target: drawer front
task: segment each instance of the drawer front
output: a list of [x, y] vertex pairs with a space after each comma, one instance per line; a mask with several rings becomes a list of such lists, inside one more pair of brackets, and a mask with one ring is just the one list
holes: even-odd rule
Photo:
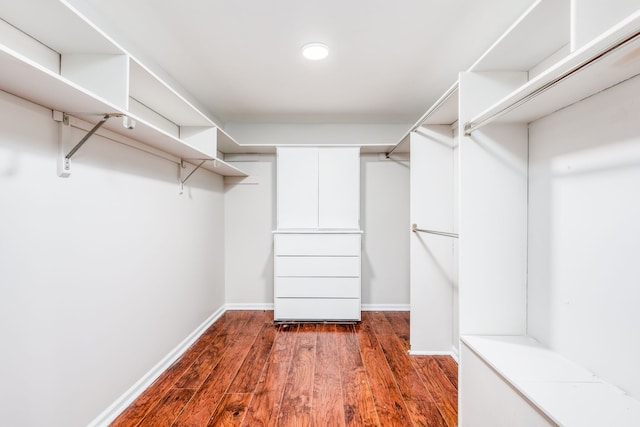
[[358, 234], [275, 234], [275, 255], [302, 255], [311, 256], [315, 255], [338, 256], [356, 256], [360, 255], [361, 247], [361, 236]]
[[320, 298], [324, 297], [329, 298], [360, 298], [360, 278], [350, 277], [311, 277], [307, 278], [293, 277], [277, 277], [275, 280], [275, 297], [305, 297]]
[[360, 277], [360, 257], [326, 257], [306, 256], [302, 257], [288, 256], [275, 256], [275, 277]]
[[274, 320], [347, 320], [360, 321], [360, 299], [341, 299], [319, 298], [276, 298], [274, 306]]

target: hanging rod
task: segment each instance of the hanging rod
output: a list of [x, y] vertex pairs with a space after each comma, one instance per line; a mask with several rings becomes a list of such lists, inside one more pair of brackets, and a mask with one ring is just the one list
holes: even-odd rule
[[386, 159], [390, 158], [390, 156], [405, 140], [409, 135], [417, 129], [450, 98], [458, 89], [458, 82], [456, 82], [440, 97], [432, 107], [428, 109], [412, 127], [409, 131], [406, 132], [400, 140], [390, 151], [385, 153]]
[[476, 130], [485, 125], [490, 123], [505, 114], [515, 109], [541, 94], [570, 76], [580, 71], [598, 61], [622, 46], [634, 40], [640, 36], [640, 31], [609, 47], [595, 56], [584, 60], [564, 73], [537, 89], [478, 122], [467, 122], [464, 126], [464, 136], [470, 136]]
[[411, 231], [414, 232], [421, 232], [438, 235], [450, 237], [455, 238], [459, 238], [459, 235], [455, 233], [444, 232], [431, 230], [417, 228], [417, 224], [412, 224]]

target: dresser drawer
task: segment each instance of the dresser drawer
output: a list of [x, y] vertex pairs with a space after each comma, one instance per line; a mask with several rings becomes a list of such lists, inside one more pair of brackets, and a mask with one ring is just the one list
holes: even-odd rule
[[316, 255], [320, 256], [324, 255], [331, 256], [355, 256], [360, 255], [361, 247], [361, 236], [358, 234], [275, 234], [275, 255], [300, 255], [311, 256]]
[[274, 311], [274, 318], [276, 321], [289, 320], [348, 320], [359, 321], [361, 316], [360, 307], [360, 299], [356, 299], [304, 298], [275, 298]]
[[360, 256], [346, 257], [338, 257], [328, 256], [324, 257], [310, 256], [275, 256], [275, 277], [360, 277]]
[[276, 297], [286, 297], [339, 298], [360, 298], [360, 278], [350, 277], [276, 277], [274, 293]]

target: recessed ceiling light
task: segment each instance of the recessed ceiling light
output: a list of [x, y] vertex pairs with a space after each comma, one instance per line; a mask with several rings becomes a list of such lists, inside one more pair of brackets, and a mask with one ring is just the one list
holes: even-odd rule
[[329, 52], [328, 46], [323, 43], [314, 42], [306, 44], [302, 47], [302, 52], [304, 57], [311, 60], [319, 60], [323, 59], [327, 57]]

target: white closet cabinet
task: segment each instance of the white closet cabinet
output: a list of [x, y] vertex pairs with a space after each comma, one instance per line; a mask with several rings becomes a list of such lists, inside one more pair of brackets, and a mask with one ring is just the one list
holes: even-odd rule
[[279, 321], [360, 321], [361, 289], [361, 232], [359, 228], [359, 204], [360, 196], [359, 149], [350, 147], [279, 147], [277, 169], [277, 206], [278, 228], [274, 233], [274, 320]]
[[360, 178], [359, 147], [278, 147], [277, 191], [278, 229], [358, 229], [359, 225]]
[[282, 232], [275, 235], [274, 320], [360, 320], [361, 235], [357, 233], [286, 233]]

